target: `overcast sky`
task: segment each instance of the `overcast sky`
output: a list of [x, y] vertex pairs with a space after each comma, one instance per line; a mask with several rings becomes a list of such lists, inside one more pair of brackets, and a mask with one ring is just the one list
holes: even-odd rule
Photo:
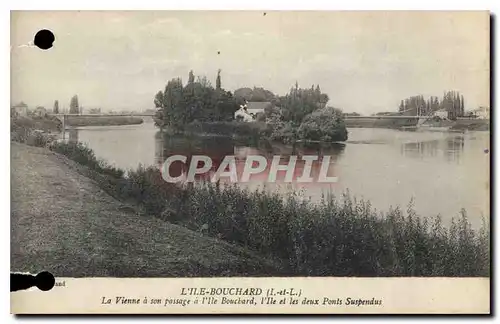
[[[169, 79], [181, 76], [186, 83], [190, 68], [197, 75], [205, 75], [214, 83], [218, 67], [222, 69], [222, 87], [231, 91], [241, 87], [263, 87], [279, 94], [285, 94], [296, 81], [304, 88], [318, 83], [330, 98], [329, 104], [350, 112], [355, 111], [367, 114], [379, 111], [396, 110], [400, 100], [415, 94], [442, 96], [444, 90], [458, 90], [464, 94], [467, 109], [489, 104], [489, 15], [485, 12], [266, 12], [185, 12], [161, 11], [153, 12], [51, 12], [14, 12], [11, 16], [11, 103], [23, 101], [32, 106], [42, 105], [50, 109], [57, 98], [61, 107], [68, 107], [71, 96], [77, 94], [83, 107], [101, 107], [105, 110], [141, 110], [152, 108], [155, 93], [162, 89]], [[57, 38], [52, 49], [46, 51], [27, 46], [37, 31], [44, 28], [52, 30]]]

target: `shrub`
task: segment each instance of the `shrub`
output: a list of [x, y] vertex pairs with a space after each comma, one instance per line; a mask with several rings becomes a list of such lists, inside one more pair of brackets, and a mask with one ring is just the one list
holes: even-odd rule
[[81, 143], [68, 143], [61, 142], [51, 145], [51, 150], [66, 156], [70, 159], [78, 163], [88, 167], [93, 170], [103, 174], [111, 176], [117, 178], [123, 177], [124, 171], [110, 165], [106, 162], [102, 160], [97, 159], [92, 149]]
[[298, 137], [302, 140], [307, 140], [328, 142], [335, 141], [347, 141], [348, 135], [343, 116], [341, 111], [334, 108], [328, 107], [323, 109], [317, 110], [305, 117], [298, 130]]
[[210, 235], [244, 246], [262, 254], [286, 260], [291, 274], [313, 276], [489, 276], [489, 251], [486, 230], [482, 229], [479, 235], [473, 231], [463, 213], [459, 219], [458, 225], [453, 225], [448, 232], [437, 217], [431, 227], [429, 222], [418, 217], [410, 206], [406, 214], [396, 208], [383, 215], [372, 212], [369, 202], [358, 201], [345, 194], [340, 202], [332, 196], [326, 198], [319, 204], [314, 204], [295, 194], [285, 198], [277, 194], [260, 191], [249, 192], [234, 185], [225, 187], [208, 183], [188, 188], [184, 200], [170, 206], [180, 213], [177, 217], [180, 223], [195, 229], [205, 225]]

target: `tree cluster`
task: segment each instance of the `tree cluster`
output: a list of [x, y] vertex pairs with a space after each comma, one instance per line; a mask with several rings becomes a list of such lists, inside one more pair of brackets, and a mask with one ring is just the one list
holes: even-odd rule
[[155, 123], [158, 127], [168, 127], [179, 130], [185, 125], [195, 121], [202, 122], [229, 121], [233, 119], [235, 111], [239, 109], [239, 103], [230, 92], [223, 89], [221, 83], [221, 74], [219, 69], [216, 80], [216, 87], [214, 88], [206, 77], [199, 77], [195, 80], [194, 72], [190, 71], [187, 84], [183, 85], [181, 78], [174, 78], [168, 82], [163, 91], [159, 91], [155, 96], [154, 103], [156, 108]]
[[319, 84], [310, 88], [299, 88], [297, 82], [294, 87], [291, 88], [289, 93], [279, 99], [275, 104], [280, 107], [285, 121], [289, 121], [295, 125], [298, 126], [306, 116], [316, 110], [325, 108], [329, 100], [328, 95], [321, 92]]
[[78, 97], [79, 96], [75, 95], [71, 98], [70, 103], [69, 113], [72, 114], [79, 114], [80, 110], [78, 99]]
[[53, 108], [53, 112], [54, 114], [58, 114], [59, 112], [59, 104], [58, 100], [55, 100]]
[[341, 110], [326, 106], [329, 100], [328, 95], [321, 92], [319, 85], [313, 86], [310, 88], [299, 88], [297, 82], [285, 96], [280, 97], [276, 100], [274, 108], [266, 111], [270, 134], [271, 139], [286, 142], [292, 142], [296, 140], [329, 141], [345, 141], [347, 138], [347, 131], [344, 122], [344, 118]]
[[429, 115], [438, 110], [444, 109], [448, 114], [448, 119], [456, 119], [457, 117], [461, 117], [465, 115], [465, 111], [464, 107], [465, 103], [463, 95], [455, 91], [446, 91], [441, 99], [435, 96], [425, 99], [422, 95], [414, 96], [401, 100], [398, 111], [405, 115], [411, 115], [416, 116]]
[[243, 99], [249, 102], [275, 102], [277, 96], [272, 92], [261, 87], [257, 87], [251, 88], [246, 87], [235, 90], [234, 97]]

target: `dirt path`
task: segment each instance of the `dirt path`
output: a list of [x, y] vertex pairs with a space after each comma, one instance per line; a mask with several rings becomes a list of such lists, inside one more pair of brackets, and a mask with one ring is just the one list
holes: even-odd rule
[[73, 162], [46, 149], [32, 147], [12, 142], [11, 149], [11, 270], [37, 273], [43, 270], [49, 271], [56, 276], [83, 277], [100, 276], [129, 277], [214, 276], [254, 275], [273, 274], [274, 267], [244, 250], [152, 217], [140, 216], [124, 209], [122, 204], [98, 188], [92, 181], [73, 170], [71, 166]]

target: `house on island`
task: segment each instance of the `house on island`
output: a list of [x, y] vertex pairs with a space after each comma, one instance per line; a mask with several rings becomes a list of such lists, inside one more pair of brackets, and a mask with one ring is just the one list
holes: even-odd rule
[[234, 116], [235, 120], [240, 120], [246, 122], [251, 122], [256, 121], [257, 115], [260, 113], [265, 114], [265, 109], [273, 107], [271, 102], [246, 102], [242, 105], [240, 105], [240, 109], [236, 111]]

